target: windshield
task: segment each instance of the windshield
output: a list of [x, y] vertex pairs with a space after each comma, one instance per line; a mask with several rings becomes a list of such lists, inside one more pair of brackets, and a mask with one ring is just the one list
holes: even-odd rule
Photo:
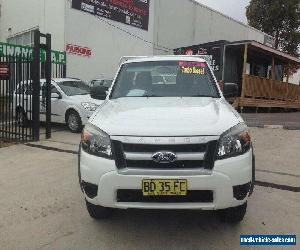
[[88, 85], [81, 81], [62, 81], [64, 82], [59, 82], [57, 83], [58, 85], [65, 94], [69, 96], [81, 95], [85, 95], [90, 94], [90, 89]]
[[131, 63], [123, 65], [114, 85], [111, 95], [112, 99], [124, 97], [209, 97], [218, 98], [220, 97], [217, 89], [216, 84], [206, 63], [191, 61], [156, 61], [154, 62], [147, 62]]

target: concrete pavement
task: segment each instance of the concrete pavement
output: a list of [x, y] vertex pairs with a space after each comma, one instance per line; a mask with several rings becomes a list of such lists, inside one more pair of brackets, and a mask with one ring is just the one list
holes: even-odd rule
[[296, 130], [300, 130], [300, 112], [288, 112], [284, 113], [243, 113], [241, 114], [248, 126], [253, 127], [263, 127], [267, 125], [268, 126], [278, 126], [278, 125], [286, 129]]

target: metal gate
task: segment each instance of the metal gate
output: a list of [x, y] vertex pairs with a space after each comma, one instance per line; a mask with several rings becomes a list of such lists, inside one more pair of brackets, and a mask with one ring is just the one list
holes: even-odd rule
[[[51, 77], [65, 78], [66, 74], [66, 57], [64, 52], [51, 51], [51, 34], [42, 34], [36, 29], [33, 48], [29, 47], [0, 43], [0, 141], [15, 141], [19, 142], [36, 141], [40, 140], [40, 118], [41, 112], [45, 112], [46, 120], [45, 122], [46, 138], [51, 138]], [[45, 79], [45, 86], [41, 89], [41, 79]], [[45, 39], [45, 43], [40, 41]]]

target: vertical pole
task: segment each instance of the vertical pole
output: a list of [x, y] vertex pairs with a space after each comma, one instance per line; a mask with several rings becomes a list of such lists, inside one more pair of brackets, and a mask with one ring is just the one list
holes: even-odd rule
[[66, 72], [67, 68], [66, 67], [66, 61], [64, 65], [63, 63], [63, 76], [61, 77], [66, 78], [67, 73]]
[[226, 57], [226, 45], [223, 46], [223, 51], [222, 66], [222, 81], [225, 82], [225, 71]]
[[290, 61], [287, 68], [287, 74], [286, 83], [290, 82], [289, 81], [290, 73]]
[[246, 78], [245, 80], [246, 74], [247, 59], [248, 51], [248, 44], [245, 44], [244, 53], [243, 69], [242, 82], [242, 90], [241, 94], [242, 92], [241, 97], [243, 98], [245, 95], [245, 82]]
[[272, 58], [272, 80], [275, 80], [275, 59], [273, 55]]
[[290, 70], [291, 66], [289, 61], [287, 72], [286, 87], [286, 97], [284, 98], [289, 99], [289, 84]]
[[[244, 53], [243, 69], [242, 78], [242, 86], [241, 95], [242, 103], [243, 103], [243, 99], [245, 96], [245, 89], [246, 73], [247, 60], [248, 50], [248, 44], [245, 44]], [[241, 112], [243, 112], [243, 104], [242, 104], [241, 108]]]
[[46, 56], [45, 69], [46, 89], [46, 139], [50, 139], [51, 137], [51, 74], [51, 66], [52, 68], [51, 61], [51, 36], [50, 34], [46, 34]]
[[33, 140], [35, 141], [39, 141], [40, 131], [40, 32], [39, 30], [35, 30], [34, 35], [34, 39], [33, 60], [33, 64], [32, 85], [33, 89], [32, 96], [32, 118]]
[[[269, 97], [269, 99], [274, 98], [275, 94], [274, 95], [275, 79], [275, 59], [273, 54], [272, 58], [272, 62], [271, 75], [272, 73], [271, 77], [272, 81], [271, 80], [270, 93], [271, 93]], [[269, 108], [269, 113], [271, 110], [271, 108]]]

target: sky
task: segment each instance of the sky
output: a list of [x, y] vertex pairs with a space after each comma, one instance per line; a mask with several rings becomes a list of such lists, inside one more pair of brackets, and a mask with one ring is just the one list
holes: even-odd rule
[[247, 23], [247, 21], [245, 13], [246, 12], [245, 7], [249, 4], [250, 0], [196, 0], [199, 2], [227, 15], [242, 22]]

